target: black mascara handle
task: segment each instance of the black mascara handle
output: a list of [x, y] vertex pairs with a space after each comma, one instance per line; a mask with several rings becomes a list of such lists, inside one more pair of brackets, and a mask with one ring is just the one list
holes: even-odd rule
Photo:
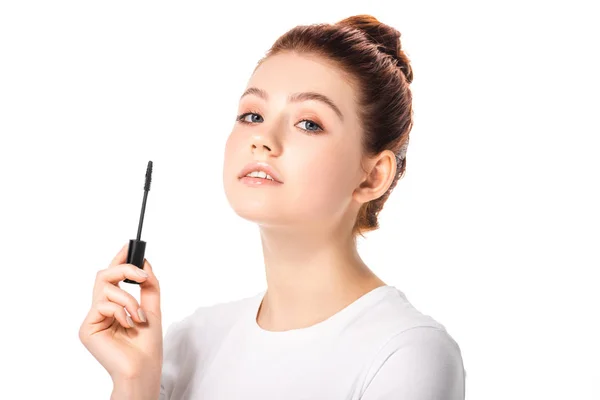
[[[133, 239], [130, 239], [129, 244], [128, 250], [127, 259], [126, 263], [134, 265], [143, 270], [144, 261], [144, 257], [146, 245], [145, 241]], [[123, 282], [135, 284], [139, 284], [139, 282], [134, 281], [127, 278]]]

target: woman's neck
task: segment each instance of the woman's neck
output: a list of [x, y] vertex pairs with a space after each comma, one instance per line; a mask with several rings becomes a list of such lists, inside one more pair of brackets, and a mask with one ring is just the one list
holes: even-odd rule
[[263, 248], [267, 286], [267, 290], [258, 312], [257, 323], [264, 329], [274, 331], [304, 328], [325, 320], [338, 312], [374, 288], [385, 285], [364, 263], [358, 253], [352, 237], [334, 234], [320, 236], [313, 231], [310, 235], [289, 233], [261, 228], [261, 237]]

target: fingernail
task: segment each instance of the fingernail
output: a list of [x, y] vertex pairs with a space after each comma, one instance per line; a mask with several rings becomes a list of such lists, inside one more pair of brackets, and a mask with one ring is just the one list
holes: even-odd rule
[[143, 322], [147, 322], [147, 320], [144, 312], [140, 307], [137, 311], [139, 317]]
[[133, 321], [129, 315], [126, 316], [126, 317], [128, 324], [132, 327], [134, 327], [135, 326]]
[[141, 276], [144, 277], [148, 277], [148, 275], [143, 269], [137, 268], [136, 272]]

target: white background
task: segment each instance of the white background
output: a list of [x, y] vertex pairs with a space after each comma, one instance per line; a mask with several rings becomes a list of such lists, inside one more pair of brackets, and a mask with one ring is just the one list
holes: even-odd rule
[[[238, 217], [227, 204], [222, 185], [222, 160], [225, 141], [233, 126], [239, 98], [256, 63], [277, 37], [295, 25], [337, 21], [353, 14], [368, 13], [402, 31], [402, 44], [412, 62], [415, 121], [407, 157], [407, 171], [380, 214], [381, 229], [359, 242], [364, 260], [385, 282], [402, 290], [419, 310], [441, 322], [460, 345], [467, 374], [467, 399], [600, 399], [599, 281], [593, 277], [599, 268], [599, 78], [597, 14], [581, 2], [520, 1], [504, 2], [344, 2], [334, 6], [324, 2], [268, 3], [261, 1], [233, 3], [105, 1], [3, 1], [0, 5], [0, 398], [108, 399], [112, 390], [110, 377], [78, 340], [78, 329], [89, 309], [95, 272], [106, 267], [121, 246], [136, 235], [147, 161], [155, 162], [142, 238], [162, 289], [163, 329], [200, 307], [256, 294], [266, 286], [257, 226]], [[140, 288], [120, 284], [134, 294]]]

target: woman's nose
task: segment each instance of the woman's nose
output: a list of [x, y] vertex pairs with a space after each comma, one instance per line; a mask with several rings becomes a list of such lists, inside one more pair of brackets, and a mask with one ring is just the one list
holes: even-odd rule
[[278, 144], [275, 132], [270, 132], [266, 131], [268, 132], [263, 132], [253, 135], [251, 139], [251, 145], [252, 151], [267, 151], [271, 153], [275, 153], [278, 152], [279, 145]]

